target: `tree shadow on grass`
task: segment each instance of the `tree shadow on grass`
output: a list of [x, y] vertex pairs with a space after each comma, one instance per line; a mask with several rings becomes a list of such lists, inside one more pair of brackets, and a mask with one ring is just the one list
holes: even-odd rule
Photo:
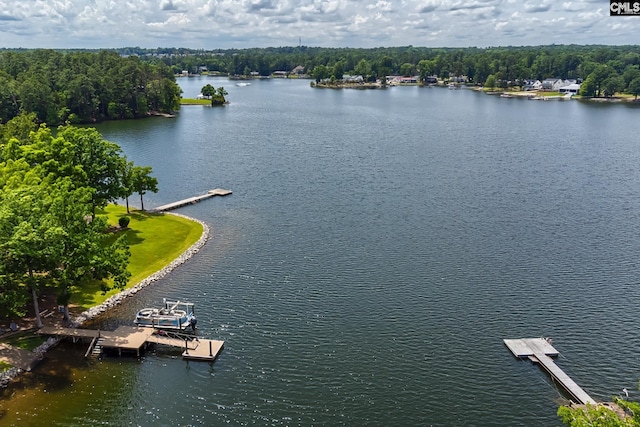
[[122, 216], [129, 216], [132, 220], [139, 221], [145, 221], [150, 218], [156, 217], [164, 215], [163, 213], [155, 213], [147, 211], [132, 211], [128, 214]]
[[125, 235], [127, 240], [127, 244], [130, 246], [142, 243], [145, 239], [141, 236], [141, 232], [137, 230], [130, 228], [120, 230], [110, 233], [106, 239], [105, 238], [105, 243], [109, 245], [113, 244], [117, 239], [123, 235]]

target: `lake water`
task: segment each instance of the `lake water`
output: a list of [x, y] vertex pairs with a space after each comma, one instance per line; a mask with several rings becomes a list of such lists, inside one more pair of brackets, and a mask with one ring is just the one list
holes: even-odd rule
[[213, 238], [194, 258], [102, 319], [97, 326], [105, 329], [131, 323], [137, 308], [158, 304], [164, 296], [195, 301], [201, 336], [225, 340], [225, 348], [215, 364], [182, 361], [179, 350], [157, 348], [141, 361], [129, 358], [84, 361], [84, 346], [63, 345], [13, 393], [10, 407], [0, 407], [0, 425], [69, 426], [329, 425], [558, 426], [557, 409], [567, 398], [536, 365], [515, 359], [503, 344], [503, 338], [552, 337], [561, 355], [556, 362], [596, 400], [609, 400], [626, 386], [637, 399], [640, 374], [638, 312], [640, 305], [639, 267], [640, 247], [640, 111], [630, 106], [498, 98], [471, 91], [404, 87], [365, 91], [311, 89], [308, 81], [284, 80], [255, 81], [242, 88], [227, 80], [201, 77], [179, 80], [186, 97], [195, 97], [206, 83], [227, 88], [230, 105], [218, 108], [187, 106], [174, 118], [100, 124], [104, 138], [120, 144], [130, 160], [153, 167], [161, 192], [145, 197], [148, 208], [220, 187], [234, 191], [232, 196], [207, 200], [178, 211], [209, 223]]

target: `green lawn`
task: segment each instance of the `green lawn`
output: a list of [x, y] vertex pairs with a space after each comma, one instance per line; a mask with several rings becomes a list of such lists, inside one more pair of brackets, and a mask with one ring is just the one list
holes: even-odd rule
[[182, 105], [211, 105], [211, 100], [209, 99], [201, 99], [185, 98], [181, 98], [180, 103]]
[[[109, 224], [117, 226], [120, 216], [127, 216], [131, 219], [127, 231], [117, 232], [126, 234], [131, 253], [130, 263], [128, 268], [131, 274], [127, 287], [132, 287], [145, 278], [168, 265], [198, 240], [202, 236], [203, 228], [201, 224], [175, 215], [150, 213], [134, 210], [128, 215], [124, 206], [110, 205], [99, 215], [107, 215]], [[100, 284], [97, 282], [74, 290], [70, 305], [83, 310], [102, 303], [120, 290], [113, 290], [103, 294], [100, 288]]]

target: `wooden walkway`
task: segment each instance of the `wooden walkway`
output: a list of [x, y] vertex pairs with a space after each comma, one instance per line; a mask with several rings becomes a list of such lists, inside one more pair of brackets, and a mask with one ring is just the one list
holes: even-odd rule
[[151, 212], [162, 212], [172, 210], [184, 206], [197, 203], [205, 199], [216, 196], [226, 196], [232, 194], [232, 191], [218, 188], [216, 189], [210, 190], [205, 194], [188, 198], [175, 202], [163, 205], [151, 210]]
[[592, 398], [560, 368], [558, 367], [550, 356], [557, 356], [559, 353], [546, 338], [530, 338], [528, 339], [503, 339], [504, 343], [515, 356], [521, 358], [527, 357], [535, 363], [539, 363], [547, 372], [557, 382], [574, 398], [581, 404], [594, 404], [598, 403]]
[[[130, 326], [120, 326], [114, 331], [103, 331], [86, 329], [55, 327], [44, 327], [39, 330], [39, 334], [74, 338], [74, 342], [78, 339], [92, 339], [91, 346], [99, 341], [101, 348], [116, 349], [121, 355], [121, 351], [135, 351], [138, 356], [144, 345], [150, 343], [166, 345], [185, 349], [181, 356], [185, 359], [211, 361], [215, 360], [223, 347], [225, 341], [212, 340], [196, 338], [192, 340], [186, 340], [159, 335], [156, 329]], [[91, 348], [86, 353], [90, 353]]]

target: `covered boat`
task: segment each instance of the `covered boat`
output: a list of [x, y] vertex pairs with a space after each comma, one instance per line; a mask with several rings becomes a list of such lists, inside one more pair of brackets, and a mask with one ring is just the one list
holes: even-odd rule
[[182, 331], [190, 328], [195, 331], [197, 320], [194, 311], [194, 304], [192, 303], [177, 301], [170, 301], [163, 298], [164, 308], [146, 308], [139, 310], [133, 323], [141, 327], [152, 327], [158, 329], [178, 331]]

